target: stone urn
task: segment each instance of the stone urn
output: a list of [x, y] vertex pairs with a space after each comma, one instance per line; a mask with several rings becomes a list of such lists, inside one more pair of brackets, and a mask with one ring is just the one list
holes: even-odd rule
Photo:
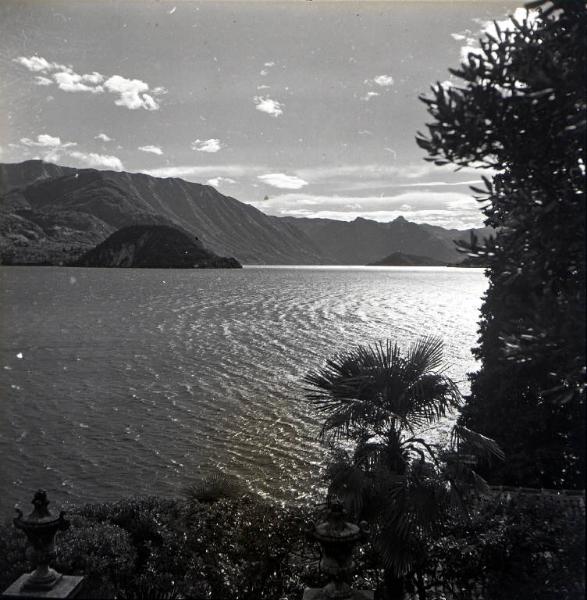
[[26, 534], [29, 544], [26, 553], [28, 559], [33, 563], [34, 571], [28, 575], [22, 586], [22, 590], [37, 591], [45, 591], [53, 589], [63, 576], [49, 566], [55, 555], [54, 537], [57, 532], [65, 530], [69, 527], [69, 522], [64, 517], [64, 512], [60, 513], [58, 517], [52, 516], [48, 509], [49, 502], [45, 490], [38, 490], [34, 495], [32, 502], [34, 509], [27, 517], [23, 519], [23, 512], [17, 507], [18, 516], [12, 521], [16, 528], [22, 530]]
[[331, 503], [328, 507], [324, 520], [312, 525], [308, 531], [309, 537], [317, 541], [321, 545], [322, 555], [320, 562], [320, 569], [330, 576], [331, 581], [323, 587], [318, 597], [330, 600], [350, 600], [357, 597], [349, 583], [354, 568], [353, 551], [356, 544], [366, 539], [369, 533], [366, 522], [362, 522], [357, 525], [346, 520], [346, 513], [340, 503]]

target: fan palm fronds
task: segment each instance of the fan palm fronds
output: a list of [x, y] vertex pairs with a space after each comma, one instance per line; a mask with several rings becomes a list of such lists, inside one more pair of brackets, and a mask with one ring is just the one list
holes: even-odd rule
[[327, 361], [325, 366], [305, 376], [307, 396], [317, 409], [326, 415], [321, 435], [335, 438], [346, 435], [355, 428], [369, 429], [373, 434], [379, 434], [389, 427], [411, 430], [435, 422], [461, 405], [461, 396], [455, 383], [441, 371], [443, 341], [433, 337], [427, 337], [414, 342], [404, 357], [397, 344], [388, 341], [366, 346], [358, 346], [354, 349], [338, 354]]
[[452, 509], [465, 507], [465, 490], [485, 491], [488, 485], [474, 471], [475, 455], [503, 459], [503, 454], [494, 441], [460, 426], [454, 429], [449, 450], [443, 451], [416, 433], [418, 429], [434, 424], [461, 405], [462, 397], [455, 383], [443, 372], [443, 342], [436, 337], [424, 337], [412, 344], [404, 355], [391, 340], [370, 345], [362, 345], [334, 356], [322, 367], [307, 374], [304, 379], [308, 399], [325, 417], [320, 437], [334, 441], [342, 437], [354, 442], [352, 453], [339, 452], [328, 470], [329, 494], [342, 500], [350, 514], [358, 520], [365, 519], [372, 524], [373, 540], [385, 568], [397, 578], [405, 577], [425, 555], [426, 544]]
[[462, 425], [457, 424], [453, 428], [451, 436], [451, 445], [453, 450], [458, 454], [462, 454], [467, 451], [479, 458], [487, 460], [504, 460], [505, 456], [504, 452], [495, 441]]

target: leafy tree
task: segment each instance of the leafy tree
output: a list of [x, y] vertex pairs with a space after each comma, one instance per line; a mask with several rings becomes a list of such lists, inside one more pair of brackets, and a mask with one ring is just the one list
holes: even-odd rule
[[506, 452], [507, 462], [488, 472], [495, 482], [540, 487], [585, 487], [585, 211], [583, 193], [585, 180], [584, 145], [585, 139], [586, 5], [578, 0], [531, 3], [537, 10], [520, 20], [512, 18], [508, 27], [495, 26], [452, 74], [461, 81], [456, 85], [434, 85], [431, 96], [422, 98], [434, 120], [417, 140], [436, 164], [489, 168], [495, 173], [491, 180], [484, 178], [485, 189], [472, 188], [484, 204], [485, 224], [496, 229], [495, 237], [483, 246], [475, 240], [466, 248], [471, 255], [482, 258], [488, 265], [489, 286], [482, 308], [479, 343], [473, 352], [481, 361], [481, 369], [471, 376], [471, 392], [459, 422], [494, 438]]
[[[325, 417], [322, 438], [351, 442], [352, 447], [345, 450], [339, 448], [329, 470], [330, 494], [342, 499], [356, 519], [367, 519], [373, 526], [375, 547], [385, 568], [385, 584], [388, 597], [402, 597], [404, 585], [425, 558], [428, 544], [451, 508], [462, 507], [464, 484], [475, 484], [485, 490], [484, 482], [466, 463], [471, 461], [471, 456], [462, 456], [461, 446], [473, 447], [484, 455], [502, 457], [502, 453], [493, 442], [461, 426], [454, 428], [451, 448], [444, 452], [424, 438], [421, 432], [460, 407], [461, 397], [455, 384], [442, 370], [443, 343], [435, 338], [423, 338], [412, 345], [404, 356], [397, 345], [389, 341], [371, 346], [360, 346], [329, 359], [325, 366], [306, 375], [307, 396]], [[416, 583], [423, 595], [423, 580]]]

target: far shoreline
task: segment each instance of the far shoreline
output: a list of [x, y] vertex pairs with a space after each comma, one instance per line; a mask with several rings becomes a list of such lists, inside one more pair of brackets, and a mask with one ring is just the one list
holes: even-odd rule
[[[484, 270], [488, 267], [477, 267], [453, 265], [422, 266], [410, 265], [395, 265], [385, 266], [363, 265], [297, 264], [293, 265], [285, 264], [242, 264], [242, 269], [264, 269], [268, 270], [275, 269], [312, 270], [341, 270], [398, 271], [414, 270], [423, 271], [454, 270], [463, 271], [479, 271]], [[114, 270], [161, 271], [239, 271], [240, 269], [219, 268], [177, 267], [164, 268], [158, 267], [85, 267], [73, 265], [64, 265], [41, 263], [0, 264], [2, 268], [10, 267], [19, 268], [27, 267], [58, 268], [97, 270]]]

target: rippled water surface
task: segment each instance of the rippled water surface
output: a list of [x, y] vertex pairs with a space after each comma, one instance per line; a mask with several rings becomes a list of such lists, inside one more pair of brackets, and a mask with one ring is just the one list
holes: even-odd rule
[[353, 345], [393, 336], [403, 346], [423, 334], [438, 334], [445, 340], [449, 374], [460, 381], [476, 366], [469, 350], [475, 342], [479, 306], [487, 283], [482, 270], [439, 268], [248, 268], [239, 270], [114, 270], [41, 267], [1, 267], [0, 274], [1, 295], [0, 370], [1, 415], [0, 424], [0, 508], [5, 516], [17, 500], [26, 503], [36, 487], [45, 487], [57, 503], [115, 499], [130, 494], [176, 495], [187, 483], [218, 468], [238, 477], [251, 489], [277, 499], [302, 500], [316, 482], [326, 453], [316, 441], [320, 422], [304, 399], [301, 376], [333, 353]]

